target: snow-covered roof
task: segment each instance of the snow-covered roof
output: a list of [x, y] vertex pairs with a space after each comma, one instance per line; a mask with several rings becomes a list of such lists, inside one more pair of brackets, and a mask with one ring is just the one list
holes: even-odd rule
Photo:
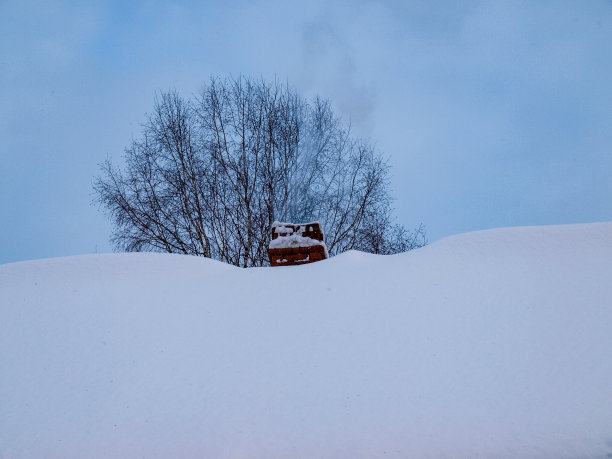
[[320, 223], [317, 221], [296, 224], [276, 221], [271, 225], [271, 240], [269, 246], [269, 251], [272, 262], [274, 256], [279, 257], [280, 250], [284, 249], [288, 250], [290, 249], [303, 248], [322, 247], [325, 259], [329, 257]]

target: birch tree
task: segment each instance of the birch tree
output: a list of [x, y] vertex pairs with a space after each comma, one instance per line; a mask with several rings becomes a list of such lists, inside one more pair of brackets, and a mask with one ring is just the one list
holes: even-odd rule
[[186, 100], [173, 90], [156, 97], [153, 110], [144, 123], [142, 135], [126, 148], [122, 168], [106, 160], [94, 185], [98, 201], [114, 222], [113, 242], [118, 249], [130, 251], [151, 250], [211, 257], [239, 266], [263, 266], [268, 263], [267, 250], [270, 226], [276, 220], [296, 222], [320, 221], [326, 233], [326, 242], [331, 255], [352, 249], [381, 253], [393, 253], [418, 247], [426, 243], [423, 226], [410, 232], [392, 219], [387, 162], [370, 144], [353, 136], [349, 128], [333, 111], [329, 101], [318, 98], [308, 101], [286, 85], [241, 77], [236, 79], [212, 79], [198, 95]]

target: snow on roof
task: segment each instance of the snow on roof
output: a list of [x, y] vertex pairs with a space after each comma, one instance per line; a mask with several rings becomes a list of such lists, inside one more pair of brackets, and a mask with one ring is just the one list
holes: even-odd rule
[[[304, 235], [305, 232], [317, 231], [321, 229], [321, 224], [317, 221], [297, 224], [275, 221], [271, 228], [275, 234], [268, 247], [272, 249], [302, 247], [323, 246], [326, 258], [330, 257], [329, 256], [326, 245], [324, 241], [309, 237]], [[312, 227], [318, 227], [316, 230]], [[322, 237], [322, 229], [321, 234]]]
[[281, 227], [292, 226], [299, 227], [314, 226], [319, 225], [317, 226], [321, 227], [321, 223], [319, 221], [315, 221], [304, 223], [296, 223], [298, 224], [283, 222], [275, 221], [272, 223], [272, 227]]
[[269, 248], [277, 248], [300, 247], [321, 246], [325, 247], [325, 243], [322, 241], [308, 237], [303, 236], [297, 233], [285, 236], [280, 236], [272, 240], [269, 245]]

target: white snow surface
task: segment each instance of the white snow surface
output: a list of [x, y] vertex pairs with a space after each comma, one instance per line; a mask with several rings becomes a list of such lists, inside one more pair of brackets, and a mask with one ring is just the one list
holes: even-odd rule
[[295, 233], [287, 236], [281, 236], [271, 240], [269, 244], [269, 248], [287, 248], [300, 247], [321, 246], [325, 247], [325, 243], [321, 241]]
[[276, 233], [289, 232], [293, 232], [291, 226], [295, 226], [298, 230], [304, 231], [308, 227], [318, 225], [321, 229], [322, 225], [319, 221], [315, 221], [304, 223], [291, 223], [275, 221], [272, 224], [272, 228], [274, 228]]
[[241, 269], [203, 258], [156, 254], [90, 255], [0, 265], [0, 456], [5, 458], [214, 457], [402, 457], [603, 458], [612, 455], [612, 223], [548, 227], [528, 227], [486, 231], [455, 236], [405, 254], [381, 257], [352, 251], [324, 261], [296, 267]]

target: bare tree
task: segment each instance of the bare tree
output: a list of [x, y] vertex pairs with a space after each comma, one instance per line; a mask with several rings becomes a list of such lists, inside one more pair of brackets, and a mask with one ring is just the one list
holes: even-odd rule
[[392, 222], [388, 181], [388, 164], [369, 144], [353, 137], [341, 119], [334, 115], [329, 102], [318, 98], [309, 102], [298, 96], [289, 86], [241, 77], [237, 79], [214, 79], [194, 98], [186, 100], [173, 91], [161, 94], [155, 101], [154, 109], [144, 125], [142, 136], [126, 149], [124, 170], [115, 167], [107, 159], [94, 186], [99, 202], [109, 214], [115, 225], [113, 240], [118, 248], [130, 251], [150, 250], [191, 254], [215, 258], [242, 267], [266, 265], [269, 228], [275, 219], [295, 222], [320, 220], [326, 231], [328, 251], [333, 255], [353, 248], [378, 253], [394, 253], [425, 245], [423, 227], [411, 232]]

